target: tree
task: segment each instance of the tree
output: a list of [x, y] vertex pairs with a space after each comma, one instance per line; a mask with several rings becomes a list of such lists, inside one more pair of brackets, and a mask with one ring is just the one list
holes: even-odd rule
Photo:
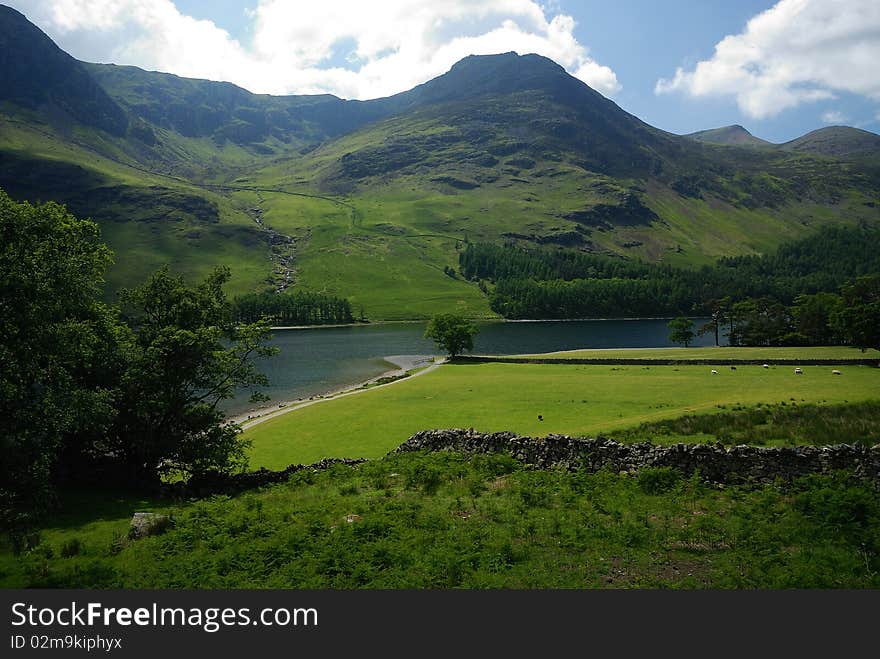
[[685, 317], [679, 317], [670, 321], [667, 325], [670, 330], [669, 340], [673, 342], [683, 344], [686, 348], [692, 342], [695, 336], [693, 329], [693, 321]]
[[266, 378], [256, 369], [255, 358], [272, 355], [278, 350], [264, 345], [270, 334], [267, 321], [241, 325], [235, 322], [222, 288], [231, 275], [227, 267], [219, 267], [198, 286], [191, 288], [165, 268], [155, 273], [143, 287], [121, 292], [124, 309], [133, 334], [120, 387], [122, 393], [114, 436], [115, 446], [132, 480], [138, 483], [154, 483], [169, 473], [192, 475], [212, 470], [227, 472], [245, 467], [246, 443], [240, 438], [240, 427], [226, 422], [220, 402], [233, 396], [237, 388], [255, 388], [266, 384]]
[[731, 301], [728, 296], [720, 300], [714, 300], [708, 303], [711, 309], [711, 320], [700, 327], [697, 332], [700, 337], [708, 333], [713, 333], [716, 347], [720, 345], [720, 329], [723, 323], [729, 320]]
[[795, 326], [795, 332], [804, 339], [804, 343], [808, 345], [830, 345], [840, 343], [840, 338], [832, 320], [843, 308], [843, 301], [841, 297], [832, 293], [820, 293], [810, 295], [800, 295], [795, 298], [792, 310]]
[[849, 343], [862, 349], [873, 348], [880, 350], [880, 274], [860, 277], [841, 288], [841, 295], [843, 299], [843, 306], [834, 316], [834, 322], [840, 328], [847, 338]]
[[425, 338], [433, 339], [439, 348], [446, 351], [450, 359], [453, 359], [465, 350], [473, 350], [473, 338], [479, 331], [472, 322], [460, 316], [453, 314], [440, 314], [433, 317], [426, 327]]
[[242, 387], [254, 389], [267, 381], [255, 368], [255, 358], [276, 352], [266, 345], [268, 323], [236, 324], [222, 289], [230, 274], [221, 267], [194, 289], [163, 268], [142, 287], [123, 294], [127, 314], [100, 302], [104, 271], [113, 256], [102, 242], [96, 223], [76, 218], [54, 202], [38, 206], [14, 202], [0, 190], [0, 467], [0, 526], [8, 530], [17, 547], [28, 526], [51, 505], [58, 486], [74, 481], [90, 485], [122, 480], [131, 485], [154, 483], [171, 472], [186, 476], [210, 470], [230, 471], [245, 465], [245, 455], [239, 427], [226, 422], [220, 403]]
[[729, 336], [731, 345], [756, 346], [774, 346], [791, 344], [797, 342], [792, 340], [794, 330], [791, 310], [777, 300], [767, 297], [761, 298], [749, 298], [734, 304], [731, 312], [732, 324], [732, 329]]
[[112, 415], [114, 392], [107, 380], [118, 366], [116, 349], [120, 328], [112, 311], [98, 301], [105, 269], [112, 259], [111, 251], [101, 242], [97, 224], [77, 219], [55, 202], [37, 206], [14, 202], [0, 189], [0, 366], [0, 525], [14, 532], [26, 526], [34, 515], [50, 505], [64, 446], [77, 446], [106, 427]]

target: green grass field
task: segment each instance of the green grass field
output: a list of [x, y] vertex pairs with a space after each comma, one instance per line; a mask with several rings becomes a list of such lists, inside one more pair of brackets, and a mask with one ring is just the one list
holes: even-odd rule
[[845, 360], [880, 359], [880, 351], [870, 349], [863, 352], [856, 348], [841, 346], [797, 347], [738, 347], [723, 346], [719, 347], [663, 348], [599, 349], [576, 350], [527, 355], [520, 355], [521, 357], [579, 359], [618, 359], [699, 360], [771, 360], [775, 359], [796, 360], [800, 359], [809, 360]]
[[444, 365], [435, 372], [388, 387], [314, 405], [266, 421], [246, 431], [245, 436], [252, 441], [251, 467], [282, 468], [292, 463], [310, 463], [325, 457], [379, 457], [422, 429], [458, 427], [471, 427], [483, 431], [510, 431], [539, 437], [550, 433], [593, 435], [692, 413], [709, 413], [734, 405], [825, 403], [855, 402], [880, 398], [880, 369], [861, 366], [841, 366], [842, 376], [833, 376], [829, 366], [804, 367], [804, 375], [795, 375], [791, 367], [740, 366], [736, 371], [720, 366], [718, 375], [710, 375], [710, 366], [620, 366], [491, 363]]

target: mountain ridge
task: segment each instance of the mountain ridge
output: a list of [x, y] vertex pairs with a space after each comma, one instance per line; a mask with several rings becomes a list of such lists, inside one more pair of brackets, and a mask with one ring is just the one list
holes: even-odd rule
[[[701, 265], [721, 256], [760, 253], [830, 222], [878, 222], [880, 175], [872, 153], [838, 132], [791, 148], [731, 146], [669, 133], [646, 124], [542, 56], [511, 53], [463, 58], [443, 75], [397, 95], [366, 101], [347, 101], [331, 95], [293, 96], [255, 95], [230, 83], [196, 80], [119, 65], [80, 63], [62, 52], [38, 29], [0, 7], [0, 23], [18, 35], [0, 34], [0, 43], [13, 44], [32, 33], [30, 57], [15, 61], [0, 54], [0, 76], [27, 75], [44, 86], [22, 102], [8, 86], [0, 88], [0, 185], [19, 199], [56, 199], [97, 220], [120, 261], [110, 272], [111, 290], [129, 284], [163, 262], [196, 277], [222, 261], [234, 266], [233, 291], [257, 291], [290, 279], [292, 286], [344, 296], [376, 318], [423, 317], [440, 308], [490, 316], [485, 291], [454, 276], [458, 247], [466, 240], [513, 242], [685, 265]], [[71, 89], [55, 76], [41, 74], [40, 57], [72, 72], [82, 84]], [[111, 116], [110, 128], [77, 118], [91, 102], [107, 109], [91, 117]], [[811, 153], [832, 143], [842, 157]]]

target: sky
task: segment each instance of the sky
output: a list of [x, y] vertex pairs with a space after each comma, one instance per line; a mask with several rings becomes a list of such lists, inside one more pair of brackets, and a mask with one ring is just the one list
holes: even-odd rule
[[343, 98], [369, 99], [404, 91], [441, 74], [466, 55], [513, 51], [542, 54], [649, 124], [679, 134], [739, 123], [759, 137], [780, 143], [827, 125], [850, 125], [880, 133], [880, 0], [576, 0], [154, 0], [1, 0], [25, 14], [63, 49], [80, 60], [124, 64], [191, 77], [230, 81], [253, 92], [277, 94], [332, 93]]

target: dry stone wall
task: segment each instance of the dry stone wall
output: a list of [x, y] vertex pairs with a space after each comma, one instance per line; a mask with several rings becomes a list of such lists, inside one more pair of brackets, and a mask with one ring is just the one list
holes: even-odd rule
[[858, 477], [880, 482], [880, 445], [872, 446], [843, 444], [819, 447], [807, 446], [776, 448], [745, 446], [726, 447], [720, 444], [678, 444], [663, 446], [646, 443], [621, 444], [604, 438], [577, 438], [561, 435], [550, 435], [545, 438], [522, 437], [510, 432], [482, 433], [469, 429], [419, 431], [395, 451], [452, 451], [466, 453], [506, 452], [526, 464], [541, 468], [587, 469], [593, 471], [606, 469], [618, 472], [636, 473], [647, 467], [672, 467], [687, 475], [697, 472], [707, 481], [719, 483], [769, 483], [777, 480], [790, 481], [803, 475], [848, 470]]

